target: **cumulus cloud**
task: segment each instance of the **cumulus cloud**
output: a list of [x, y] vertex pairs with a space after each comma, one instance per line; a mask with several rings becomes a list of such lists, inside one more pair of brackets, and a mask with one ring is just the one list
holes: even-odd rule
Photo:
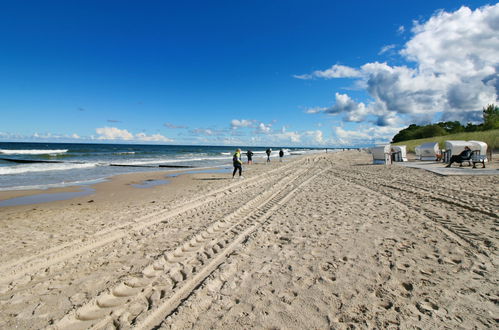
[[269, 124], [259, 123], [257, 127], [256, 132], [258, 134], [267, 134], [271, 132], [271, 130], [272, 124]]
[[325, 143], [324, 135], [322, 131], [320, 130], [314, 130], [312, 131], [305, 131], [303, 135], [308, 138], [311, 142], [312, 145], [321, 145]]
[[96, 139], [103, 140], [132, 140], [133, 138], [133, 134], [132, 134], [125, 129], [119, 129], [115, 127], [105, 127], [101, 128], [96, 128], [96, 133], [100, 135]]
[[288, 132], [285, 130], [282, 131], [274, 134], [272, 136], [276, 141], [281, 143], [283, 142], [287, 142], [292, 144], [301, 142], [301, 136], [298, 132], [294, 132], [292, 131]]
[[236, 119], [233, 119], [231, 122], [231, 127], [232, 129], [236, 129], [242, 127], [253, 127], [255, 123], [255, 121], [253, 120], [248, 120], [244, 119], [240, 120]]
[[335, 104], [330, 107], [317, 107], [308, 109], [304, 112], [311, 114], [318, 113], [323, 113], [332, 115], [341, 114], [345, 114], [345, 120], [353, 122], [360, 122], [365, 119], [366, 115], [369, 113], [367, 109], [365, 104], [361, 102], [359, 103], [355, 102], [351, 97], [346, 94], [335, 93]]
[[149, 135], [144, 134], [146, 133], [139, 133], [134, 135], [125, 129], [121, 129], [114, 127], [105, 127], [101, 128], [96, 128], [96, 132], [98, 135], [97, 140], [120, 140], [131, 141], [156, 142], [172, 142], [173, 140], [159, 134]]
[[370, 104], [355, 101], [345, 94], [336, 94], [336, 103], [331, 107], [317, 107], [309, 109], [307, 113], [345, 114], [345, 120], [357, 122], [365, 120], [369, 116], [375, 118], [374, 122], [380, 126], [392, 126], [399, 125], [401, 116], [408, 122], [426, 123], [434, 118], [436, 114], [441, 114], [442, 118], [455, 118], [463, 122], [481, 120], [477, 115], [482, 107], [488, 104], [497, 102], [499, 91], [499, 37], [499, 4], [491, 6], [484, 6], [473, 11], [465, 6], [454, 12], [439, 11], [425, 22], [415, 22], [412, 30], [413, 36], [404, 46], [400, 53], [405, 60], [416, 65], [393, 66], [386, 63], [373, 62], [364, 64], [358, 69], [334, 66], [330, 69], [296, 77], [300, 79], [322, 78], [327, 79], [346, 77], [357, 78], [359, 86], [363, 86], [370, 96]]
[[322, 71], [318, 70], [310, 74], [294, 75], [295, 78], [307, 80], [309, 79], [320, 78], [328, 79], [335, 78], [352, 78], [361, 76], [361, 72], [353, 68], [337, 64], [326, 70]]
[[[267, 134], [271, 133], [272, 129], [272, 123], [267, 124], [263, 122], [259, 122], [258, 120], [238, 119], [232, 119], [230, 125], [232, 129], [232, 134], [238, 134], [237, 130], [241, 128], [250, 128], [254, 129], [253, 132], [255, 134]], [[243, 133], [238, 133], [241, 134]]]
[[333, 137], [331, 143], [338, 145], [348, 146], [363, 145], [379, 143], [386, 142], [390, 141], [394, 134], [396, 134], [403, 127], [362, 127], [359, 129], [351, 130], [347, 130], [342, 127], [333, 127]]
[[323, 132], [321, 130], [299, 131], [287, 131], [286, 127], [282, 127], [280, 131], [272, 133], [266, 136], [266, 140], [267, 139], [274, 142], [274, 144], [297, 145], [306, 145], [311, 146], [318, 145], [322, 145], [326, 143]]

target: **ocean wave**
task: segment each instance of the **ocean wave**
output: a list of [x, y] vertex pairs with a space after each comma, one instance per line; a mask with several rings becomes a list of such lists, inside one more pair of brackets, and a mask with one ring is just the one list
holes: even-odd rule
[[57, 188], [73, 186], [79, 186], [90, 185], [104, 182], [109, 180], [106, 178], [98, 178], [96, 179], [92, 179], [77, 181], [61, 182], [57, 183], [45, 184], [32, 185], [18, 186], [4, 187], [0, 187], [0, 191], [24, 190], [44, 190], [52, 188]]
[[133, 154], [137, 153], [133, 151], [131, 152], [119, 152], [113, 153], [116, 155], [126, 155]]
[[75, 163], [60, 163], [54, 164], [42, 163], [36, 164], [7, 166], [0, 167], [0, 175], [17, 174], [21, 174], [35, 172], [60, 171], [70, 170], [75, 169], [82, 169], [95, 167], [101, 165], [97, 163], [73, 164]]
[[11, 155], [40, 155], [51, 154], [49, 155], [66, 153], [69, 149], [62, 149], [44, 150], [40, 149], [22, 150], [18, 150], [0, 149], [0, 154]]

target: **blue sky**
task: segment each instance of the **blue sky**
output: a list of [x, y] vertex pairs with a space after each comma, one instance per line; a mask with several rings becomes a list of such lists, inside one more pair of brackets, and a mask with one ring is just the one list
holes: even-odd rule
[[[499, 5], [485, 1], [412, 1], [406, 0], [366, 1], [100, 1], [4, 1], [0, 3], [0, 139], [4, 141], [39, 141], [239, 145], [311, 146], [367, 145], [389, 139], [400, 129], [413, 122], [424, 123], [437, 120], [477, 121], [482, 107], [497, 100], [498, 45], [494, 38], [499, 32]], [[458, 72], [469, 65], [472, 69], [465, 74]]]

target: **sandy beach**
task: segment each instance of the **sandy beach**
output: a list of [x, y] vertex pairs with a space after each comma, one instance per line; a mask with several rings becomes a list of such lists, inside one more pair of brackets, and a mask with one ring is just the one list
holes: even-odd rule
[[[63, 201], [0, 208], [0, 329], [51, 329], [187, 329], [266, 329], [441, 328], [464, 329], [496, 328], [499, 321], [498, 223], [499, 215], [499, 175], [475, 176], [440, 176], [424, 170], [395, 165], [371, 165], [371, 156], [365, 152], [344, 151], [304, 156], [283, 162], [260, 163], [245, 167], [244, 179], [231, 179], [231, 173], [197, 173], [172, 177], [167, 184], [141, 189], [131, 185], [165, 178], [162, 172], [139, 173], [116, 176], [110, 181], [93, 185], [94, 194]], [[27, 192], [0, 192], [0, 199], [23, 195]], [[54, 191], [75, 191], [79, 188], [62, 188]], [[497, 159], [490, 167], [498, 168]]]

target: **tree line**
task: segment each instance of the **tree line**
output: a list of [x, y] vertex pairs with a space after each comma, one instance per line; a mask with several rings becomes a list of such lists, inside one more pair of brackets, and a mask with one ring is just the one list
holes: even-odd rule
[[495, 129], [499, 129], [499, 105], [491, 104], [483, 108], [483, 123], [479, 124], [475, 124], [469, 123], [465, 126], [458, 121], [452, 121], [442, 122], [420, 126], [415, 124], [412, 124], [398, 132], [392, 139], [393, 143], [410, 140], [417, 139], [439, 136], [464, 132], [470, 132], [483, 131]]

